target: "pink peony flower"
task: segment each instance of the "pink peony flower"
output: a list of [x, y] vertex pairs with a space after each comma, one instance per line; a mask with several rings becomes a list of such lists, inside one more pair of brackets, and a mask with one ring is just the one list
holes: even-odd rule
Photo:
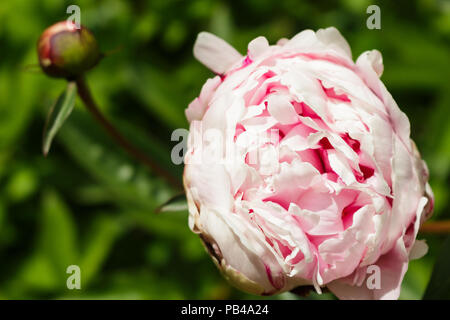
[[[383, 70], [381, 54], [375, 50], [364, 52], [354, 64], [348, 43], [334, 27], [315, 31], [305, 30], [289, 40], [283, 39], [271, 47], [263, 36], [249, 42], [247, 55], [243, 57], [226, 42], [208, 33], [200, 33], [194, 48], [195, 57], [218, 75], [205, 83], [199, 97], [192, 102], [186, 112], [190, 125], [189, 143], [185, 161], [184, 183], [189, 205], [189, 226], [201, 238], [213, 259], [226, 278], [240, 289], [256, 294], [269, 295], [291, 290], [300, 286], [314, 286], [317, 292], [326, 287], [341, 299], [397, 299], [408, 262], [425, 254], [428, 246], [416, 238], [420, 225], [432, 214], [433, 196], [429, 185], [427, 168], [410, 137], [410, 123], [379, 79]], [[379, 285], [369, 286], [366, 281], [373, 271], [379, 270]]]

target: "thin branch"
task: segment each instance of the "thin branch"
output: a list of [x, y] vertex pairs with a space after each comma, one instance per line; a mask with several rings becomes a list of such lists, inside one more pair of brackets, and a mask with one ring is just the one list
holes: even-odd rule
[[168, 171], [161, 167], [152, 159], [145, 154], [128, 141], [102, 114], [97, 106], [83, 77], [79, 77], [76, 81], [78, 92], [79, 95], [88, 110], [99, 124], [104, 128], [114, 141], [117, 143], [132, 156], [152, 170], [155, 173], [163, 178], [172, 186], [176, 189], [182, 189], [182, 186], [178, 179], [171, 175]]
[[442, 221], [432, 221], [424, 223], [420, 228], [420, 232], [423, 233], [444, 234], [450, 234], [450, 220], [444, 220]]

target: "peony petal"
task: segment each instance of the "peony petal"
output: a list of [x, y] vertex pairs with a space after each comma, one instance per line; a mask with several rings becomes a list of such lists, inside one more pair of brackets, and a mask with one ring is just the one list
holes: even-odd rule
[[[212, 245], [216, 244], [223, 260], [219, 261], [220, 265], [226, 276], [230, 278], [237, 287], [247, 291], [252, 290], [254, 294], [260, 294], [273, 291], [274, 289], [266, 274], [264, 265], [257, 255], [246, 248], [236, 234], [223, 219], [221, 214], [215, 210], [204, 208], [200, 214], [201, 231], [213, 242]], [[236, 277], [235, 272], [229, 273], [234, 270], [238, 271], [244, 278]], [[258, 286], [252, 284], [257, 282]]]
[[[186, 187], [194, 190], [197, 197], [196, 201], [210, 207], [218, 207], [227, 209], [231, 209], [231, 187], [230, 178], [223, 165], [217, 164], [210, 164], [208, 165], [203, 163], [201, 164], [192, 164], [186, 167], [185, 174], [185, 183]], [[214, 176], [214, 180], [210, 178]]]
[[351, 50], [349, 44], [337, 29], [333, 27], [331, 27], [324, 29], [319, 29], [316, 33], [317, 38], [328, 47], [332, 48], [337, 51], [345, 55], [351, 59], [352, 57]]
[[419, 259], [426, 255], [426, 254], [428, 251], [428, 245], [427, 245], [425, 240], [416, 240], [409, 254], [409, 258], [410, 260], [414, 260]]
[[216, 77], [207, 80], [207, 81], [202, 88], [200, 95], [194, 101], [190, 103], [188, 107], [185, 111], [186, 116], [189, 122], [191, 122], [194, 120], [200, 120], [202, 119], [210, 101], [211, 101], [212, 96], [218, 86], [221, 82], [220, 77], [216, 75]]
[[194, 47], [194, 56], [209, 69], [218, 74], [223, 74], [227, 71], [242, 58], [242, 55], [238, 52], [224, 40], [208, 32], [202, 32], [198, 34]]
[[382, 74], [384, 69], [382, 56], [380, 52], [377, 50], [370, 50], [372, 51], [367, 51], [362, 53], [358, 58], [356, 62], [357, 65], [362, 68], [369, 68], [369, 67], [373, 69], [379, 78]]
[[384, 300], [395, 300], [399, 298], [401, 287], [401, 283], [408, 267], [408, 257], [401, 239], [399, 239], [393, 249], [379, 259], [375, 265], [380, 268], [380, 278], [381, 284], [379, 289], [369, 289], [366, 281], [363, 281], [362, 285], [358, 286], [352, 285], [351, 278], [345, 278], [340, 280], [336, 280], [328, 284], [327, 286], [339, 299], [354, 300], [365, 300], [369, 299]]
[[266, 38], [261, 36], [256, 38], [249, 43], [248, 48], [248, 55], [251, 60], [255, 60], [256, 59], [265, 53], [269, 48], [269, 44]]
[[267, 99], [268, 106], [266, 107], [271, 115], [282, 124], [287, 124], [285, 125], [292, 124], [298, 122], [299, 117], [291, 103], [287, 97], [283, 95], [270, 95]]

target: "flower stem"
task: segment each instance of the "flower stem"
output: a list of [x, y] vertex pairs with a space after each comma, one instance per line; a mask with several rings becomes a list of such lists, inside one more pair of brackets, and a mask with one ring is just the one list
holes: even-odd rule
[[450, 220], [445, 220], [443, 221], [433, 221], [424, 223], [420, 228], [420, 232], [422, 233], [443, 234], [450, 234]]
[[99, 124], [104, 128], [113, 140], [138, 161], [145, 165], [155, 173], [163, 178], [172, 186], [176, 189], [182, 189], [181, 183], [171, 174], [168, 171], [161, 167], [153, 160], [132, 144], [108, 121], [100, 111], [95, 102], [92, 96], [88, 86], [84, 78], [79, 76], [76, 81], [78, 93], [88, 110]]

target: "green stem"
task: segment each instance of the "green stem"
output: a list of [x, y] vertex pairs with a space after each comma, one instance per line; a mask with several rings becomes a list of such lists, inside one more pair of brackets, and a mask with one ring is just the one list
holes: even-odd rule
[[182, 186], [178, 179], [171, 175], [168, 171], [161, 167], [153, 160], [132, 144], [107, 120], [100, 111], [95, 102], [92, 96], [88, 86], [84, 78], [80, 76], [76, 81], [78, 93], [88, 110], [99, 124], [104, 128], [113, 140], [138, 161], [145, 165], [155, 173], [163, 178], [172, 186], [176, 189], [182, 189]]

